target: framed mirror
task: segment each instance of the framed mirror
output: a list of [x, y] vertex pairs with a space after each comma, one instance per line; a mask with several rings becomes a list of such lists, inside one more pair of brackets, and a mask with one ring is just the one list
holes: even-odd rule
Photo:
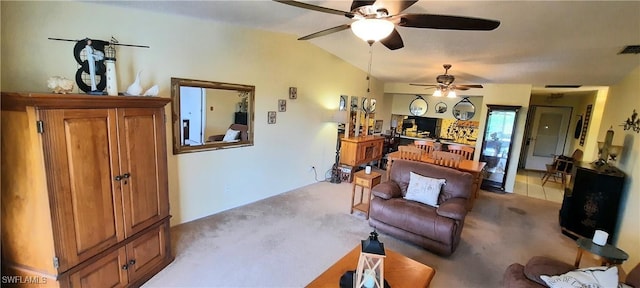
[[461, 101], [454, 105], [453, 110], [452, 108], [452, 113], [455, 118], [459, 120], [467, 120], [472, 119], [475, 114], [475, 107], [472, 102], [467, 98], [469, 97], [464, 97]]
[[435, 105], [435, 111], [437, 114], [441, 114], [446, 112], [448, 107], [447, 107], [446, 103], [442, 102], [440, 102]]
[[413, 100], [410, 104], [409, 108], [411, 115], [418, 116], [420, 116], [425, 115], [428, 109], [428, 104], [425, 99], [421, 96], [416, 94], [417, 98]]
[[178, 78], [171, 78], [172, 115], [173, 139], [173, 150], [174, 154], [249, 146], [253, 146], [254, 124], [253, 126], [255, 93], [255, 86]]
[[362, 109], [365, 113], [369, 114], [370, 113], [374, 113], [376, 109], [376, 99], [367, 98], [363, 98], [362, 105]]

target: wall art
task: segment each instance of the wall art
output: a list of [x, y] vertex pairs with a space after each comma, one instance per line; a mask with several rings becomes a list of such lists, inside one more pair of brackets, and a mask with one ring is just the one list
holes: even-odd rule
[[275, 124], [276, 122], [276, 111], [268, 111], [268, 124]]

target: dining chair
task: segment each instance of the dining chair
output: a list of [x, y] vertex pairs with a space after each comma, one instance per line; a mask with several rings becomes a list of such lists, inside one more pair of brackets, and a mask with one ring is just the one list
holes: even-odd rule
[[409, 145], [404, 145], [402, 146], [398, 146], [398, 150], [400, 151], [400, 159], [411, 160], [416, 161], [420, 161], [423, 153], [427, 153], [425, 151], [417, 147]]
[[566, 187], [567, 177], [571, 172], [573, 166], [576, 161], [582, 160], [583, 155], [583, 151], [580, 149], [576, 149], [571, 156], [558, 155], [554, 155], [554, 161], [550, 164], [546, 164], [546, 171], [542, 177], [542, 186], [544, 186], [549, 179], [549, 178], [553, 176], [555, 180], [560, 177], [563, 189]]
[[440, 151], [434, 151], [431, 158], [435, 159], [434, 160], [434, 164], [447, 167], [458, 168], [462, 159], [462, 156], [458, 154], [450, 153], [452, 152]]
[[448, 145], [447, 150], [452, 153], [461, 155], [464, 159], [468, 160], [472, 160], [474, 151], [475, 149], [471, 147], [458, 145]]
[[441, 144], [433, 141], [421, 140], [414, 140], [414, 146], [424, 150], [427, 155], [431, 155], [432, 151], [440, 150]]

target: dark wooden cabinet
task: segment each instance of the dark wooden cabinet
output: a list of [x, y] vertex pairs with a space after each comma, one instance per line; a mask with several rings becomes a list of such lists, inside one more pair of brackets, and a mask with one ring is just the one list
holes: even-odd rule
[[37, 275], [45, 277], [51, 287], [123, 287], [141, 284], [173, 260], [169, 243], [169, 210], [164, 107], [170, 100], [166, 98], [40, 94], [2, 93], [2, 178], [11, 180], [2, 182], [2, 257], [3, 275]]
[[625, 174], [617, 168], [608, 166], [598, 167], [593, 166], [591, 163], [580, 162], [575, 164], [572, 171], [571, 180], [568, 186], [565, 190], [565, 194], [560, 212], [560, 224], [563, 232], [571, 237], [580, 236], [588, 238], [593, 238], [595, 230], [602, 230], [609, 233], [609, 244], [615, 238], [616, 232], [616, 222], [618, 218], [621, 194], [624, 183]]

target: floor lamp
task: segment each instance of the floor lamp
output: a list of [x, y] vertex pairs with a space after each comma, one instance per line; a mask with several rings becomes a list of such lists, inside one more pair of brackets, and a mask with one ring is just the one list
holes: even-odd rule
[[[335, 162], [333, 166], [330, 182], [336, 184], [342, 183], [341, 182], [339, 170], [340, 145], [341, 140], [340, 137], [340, 132], [337, 128], [337, 133]], [[347, 111], [336, 110], [333, 114], [331, 121], [338, 124], [338, 128], [341, 123], [346, 123], [347, 117]]]

